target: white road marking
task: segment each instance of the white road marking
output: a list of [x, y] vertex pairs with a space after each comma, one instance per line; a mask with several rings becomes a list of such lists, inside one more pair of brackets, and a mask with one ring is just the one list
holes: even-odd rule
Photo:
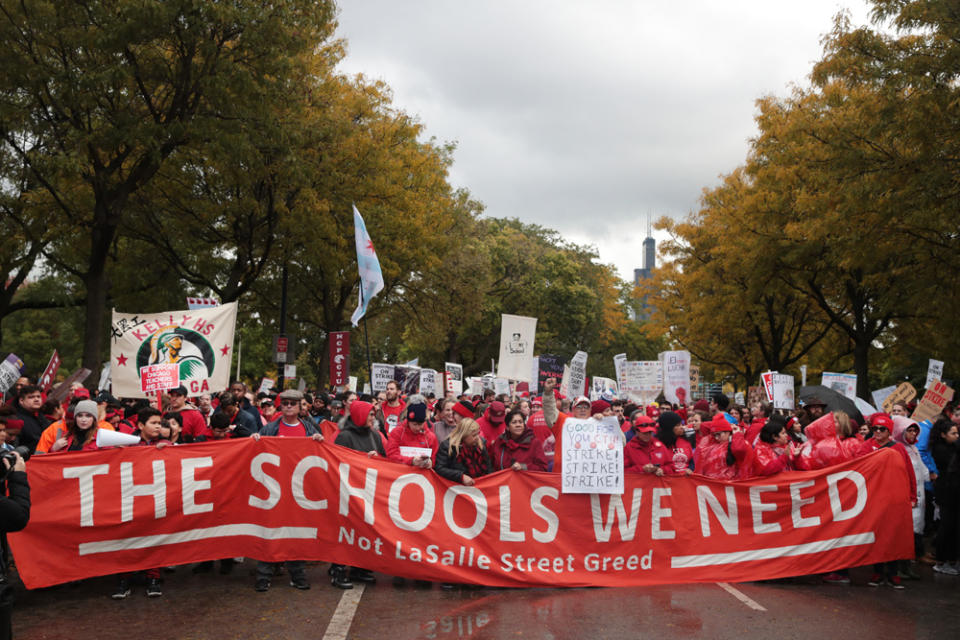
[[739, 600], [751, 609], [758, 611], [767, 611], [767, 609], [734, 587], [727, 583], [722, 583], [718, 582], [716, 584]]
[[322, 640], [344, 640], [346, 639], [365, 587], [364, 583], [357, 583], [353, 589], [344, 591], [337, 607], [329, 623]]

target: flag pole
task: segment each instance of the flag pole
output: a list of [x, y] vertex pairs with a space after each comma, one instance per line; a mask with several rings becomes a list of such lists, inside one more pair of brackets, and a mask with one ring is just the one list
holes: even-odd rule
[[[372, 363], [369, 342], [369, 334], [367, 324], [366, 314], [364, 312], [363, 321], [363, 326], [365, 341], [368, 369], [368, 377], [371, 394], [373, 393], [372, 368]], [[363, 291], [362, 280], [358, 281], [359, 298], [360, 296], [361, 306], [363, 303]]]

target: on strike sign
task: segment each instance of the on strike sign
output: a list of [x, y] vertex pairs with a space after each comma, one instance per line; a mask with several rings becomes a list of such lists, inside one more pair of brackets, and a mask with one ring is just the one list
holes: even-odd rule
[[581, 420], [569, 418], [562, 425], [562, 489], [564, 493], [598, 493], [623, 494], [624, 488], [623, 435], [618, 425], [600, 422], [592, 419]]
[[158, 364], [145, 366], [140, 369], [141, 392], [148, 394], [175, 388], [180, 387], [179, 368], [179, 364]]

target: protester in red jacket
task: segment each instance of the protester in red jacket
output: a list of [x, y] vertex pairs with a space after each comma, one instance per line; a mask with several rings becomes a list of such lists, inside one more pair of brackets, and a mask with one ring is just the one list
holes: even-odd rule
[[701, 439], [694, 454], [696, 471], [704, 476], [724, 480], [733, 480], [747, 478], [751, 475], [753, 450], [746, 442], [742, 432], [733, 433], [733, 425], [727, 421], [723, 414], [719, 413], [708, 423], [703, 423], [701, 431], [709, 430], [710, 436]]
[[517, 408], [507, 413], [505, 417], [506, 430], [491, 445], [491, 455], [495, 471], [510, 468], [514, 470], [548, 471], [548, 462], [544, 453], [543, 442], [536, 437], [532, 429], [526, 426], [522, 412]]
[[[656, 439], [663, 443], [670, 453], [670, 459], [662, 467], [665, 475], [688, 475], [692, 473], [693, 458], [694, 454], [693, 449], [688, 440], [684, 437], [685, 429], [679, 414], [671, 411], [667, 411], [660, 414], [657, 420], [658, 431], [657, 429]], [[638, 419], [650, 419], [645, 416], [638, 416]]]
[[769, 420], [765, 426], [760, 430], [752, 461], [752, 477], [767, 477], [791, 469], [791, 462], [793, 451], [790, 446], [790, 440], [783, 422], [776, 420]]
[[628, 441], [624, 448], [624, 472], [645, 473], [661, 476], [665, 473], [663, 467], [670, 462], [672, 457], [671, 452], [665, 445], [654, 437], [657, 428], [651, 419], [644, 415], [639, 415], [634, 422], [634, 428], [635, 436]]
[[425, 469], [431, 469], [435, 461], [439, 443], [433, 432], [427, 428], [427, 408], [425, 404], [418, 403], [409, 405], [405, 408], [404, 421], [390, 432], [385, 448], [388, 459]]
[[498, 401], [493, 401], [488, 406], [483, 416], [476, 420], [481, 429], [481, 435], [486, 442], [493, 443], [505, 430], [505, 419], [506, 409], [503, 403]]
[[885, 448], [891, 448], [898, 452], [903, 458], [910, 489], [911, 503], [912, 507], [916, 502], [917, 490], [915, 474], [913, 472], [913, 465], [910, 459], [909, 454], [903, 444], [892, 439], [893, 421], [887, 414], [879, 413], [870, 417], [872, 436], [864, 442], [864, 449], [869, 452]]

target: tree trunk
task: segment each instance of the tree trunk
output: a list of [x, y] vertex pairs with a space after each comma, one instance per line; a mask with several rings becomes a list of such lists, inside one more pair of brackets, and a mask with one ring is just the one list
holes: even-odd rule
[[868, 363], [870, 344], [870, 339], [861, 335], [854, 336], [854, 372], [857, 376], [857, 396], [863, 398], [870, 398], [870, 394], [868, 372]]

